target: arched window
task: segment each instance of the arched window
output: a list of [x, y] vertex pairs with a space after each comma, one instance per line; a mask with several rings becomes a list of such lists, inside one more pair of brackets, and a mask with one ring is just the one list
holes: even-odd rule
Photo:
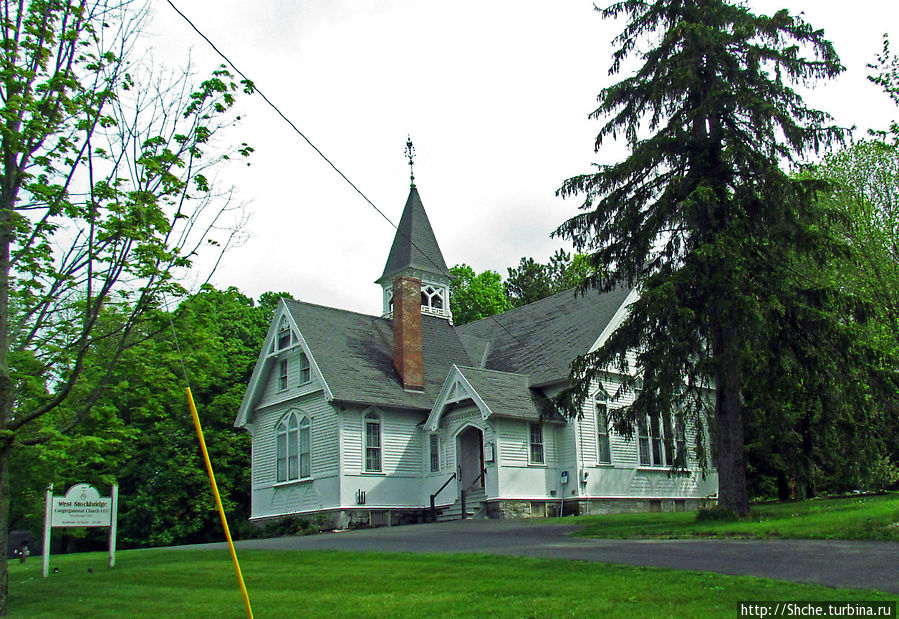
[[296, 413], [292, 413], [280, 421], [276, 429], [276, 481], [283, 482], [311, 476], [311, 421], [307, 416], [300, 419]]
[[608, 410], [604, 395], [598, 394], [595, 399], [597, 437], [597, 462], [601, 464], [611, 464], [611, 457]]
[[382, 451], [381, 428], [381, 418], [376, 412], [370, 412], [364, 417], [365, 447], [365, 471], [370, 472], [382, 472]]
[[288, 348], [291, 344], [291, 332], [288, 321], [283, 316], [279, 324], [277, 343], [277, 349], [282, 350]]
[[311, 474], [311, 421], [308, 417], [304, 417], [299, 424], [299, 436], [300, 466], [300, 477], [309, 477]]

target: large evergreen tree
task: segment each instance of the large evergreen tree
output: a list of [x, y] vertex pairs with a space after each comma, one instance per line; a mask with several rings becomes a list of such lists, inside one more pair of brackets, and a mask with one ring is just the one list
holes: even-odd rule
[[[626, 0], [600, 10], [605, 18], [625, 16], [629, 19], [617, 41], [611, 71], [617, 74], [626, 60], [635, 55], [642, 62], [633, 75], [603, 90], [593, 118], [608, 117], [596, 140], [597, 152], [606, 139], [625, 136], [631, 151], [625, 160], [567, 180], [559, 191], [563, 196], [584, 195], [583, 212], [564, 223], [556, 233], [573, 241], [578, 252], [588, 251], [592, 269], [584, 284], [606, 290], [622, 285], [636, 287], [641, 294], [624, 323], [603, 347], [572, 364], [572, 386], [559, 397], [564, 409], [575, 415], [590, 392], [592, 380], [611, 367], [632, 376], [621, 389], [634, 389], [642, 381], [636, 400], [613, 419], [618, 431], [630, 433], [639, 419], [669, 411], [701, 428], [706, 422], [707, 387], [714, 386], [714, 413], [711, 419], [719, 480], [719, 504], [741, 516], [748, 512], [744, 443], [745, 393], [761, 378], [758, 369], [775, 339], [795, 335], [794, 342], [777, 340], [781, 350], [793, 344], [807, 351], [813, 338], [833, 335], [814, 310], [818, 298], [838, 305], [836, 291], [791, 275], [788, 268], [797, 255], [806, 256], [813, 247], [819, 260], [838, 248], [816, 226], [822, 212], [814, 200], [821, 184], [814, 179], [793, 177], [782, 167], [839, 135], [824, 113], [806, 108], [792, 84], [835, 76], [842, 68], [830, 43], [808, 24], [782, 10], [769, 18], [723, 0]], [[705, 457], [699, 440], [696, 454]]]

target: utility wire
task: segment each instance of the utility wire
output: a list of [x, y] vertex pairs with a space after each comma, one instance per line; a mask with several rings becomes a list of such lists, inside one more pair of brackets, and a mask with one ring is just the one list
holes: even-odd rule
[[209, 44], [211, 48], [229, 64], [233, 70], [252, 86], [254, 90], [305, 142], [382, 217], [407, 240], [430, 262], [448, 277], [451, 276], [446, 271], [417, 246], [414, 242], [398, 229], [397, 225], [356, 186], [290, 119], [263, 93], [261, 89], [240, 70], [235, 65], [203, 32], [199, 30], [195, 24], [175, 6], [172, 0], [167, 0], [168, 4], [182, 17], [199, 36]]
[[[309, 146], [385, 220], [427, 260], [432, 264], [445, 276], [451, 281], [453, 277], [445, 268], [438, 264], [410, 238], [379, 208], [291, 121], [262, 91], [259, 87], [238, 68], [184, 13], [179, 10], [171, 0], [166, 0], [175, 12], [184, 19], [187, 23], [230, 67], [248, 83], [252, 85], [253, 89]], [[521, 344], [521, 340], [508, 330], [495, 316], [491, 316], [496, 324], [511, 337]]]

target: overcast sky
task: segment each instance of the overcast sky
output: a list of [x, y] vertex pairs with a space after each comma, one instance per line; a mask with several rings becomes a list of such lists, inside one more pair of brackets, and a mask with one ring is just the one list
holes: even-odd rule
[[[563, 242], [548, 237], [553, 229], [577, 211], [578, 202], [554, 197], [563, 179], [589, 170], [592, 162], [619, 160], [624, 152], [612, 143], [596, 154], [592, 146], [601, 123], [587, 119], [600, 89], [609, 84], [610, 44], [622, 24], [602, 20], [590, 0], [458, 0], [450, 3], [419, 0], [214, 0], [175, 0], [175, 4], [396, 224], [408, 193], [409, 171], [403, 148], [410, 133], [416, 147], [415, 174], [417, 186], [448, 265], [466, 262], [477, 271], [492, 269], [503, 274], [524, 255], [545, 261]], [[212, 281], [219, 287], [235, 286], [254, 298], [266, 291], [287, 291], [301, 300], [373, 314], [381, 313], [381, 288], [372, 282], [381, 274], [395, 231], [256, 95], [239, 102], [244, 119], [230, 134], [256, 148], [249, 167], [233, 166], [225, 175], [252, 213], [245, 244], [228, 252]], [[894, 0], [779, 0], [752, 0], [749, 4], [756, 12], [800, 11], [833, 42], [847, 70], [840, 78], [817, 86], [805, 100], [832, 114], [841, 125], [882, 128], [899, 113], [886, 96], [866, 80], [867, 65], [881, 48], [883, 32], [889, 32], [899, 52], [899, 3]], [[165, 2], [158, 1], [149, 39], [157, 57], [174, 64], [191, 54], [198, 71], [207, 73], [221, 61]]]

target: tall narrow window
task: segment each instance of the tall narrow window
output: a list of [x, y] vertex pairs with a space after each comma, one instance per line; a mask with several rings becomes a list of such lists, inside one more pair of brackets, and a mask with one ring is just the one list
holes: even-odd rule
[[288, 362], [285, 358], [279, 361], [279, 390], [282, 391], [286, 390], [288, 386]]
[[687, 463], [687, 454], [686, 441], [685, 424], [683, 421], [679, 421], [676, 425], [674, 430], [675, 442], [675, 458], [674, 463], [679, 466], [685, 467]]
[[660, 423], [660, 416], [649, 416], [649, 423], [651, 447], [652, 451], [653, 465], [658, 466], [662, 466], [665, 460], [664, 454], [663, 435]]
[[596, 421], [597, 425], [597, 457], [598, 463], [605, 464], [611, 464], [611, 456], [610, 441], [608, 423], [607, 407], [605, 403], [597, 401], [596, 406], [597, 417]]
[[278, 337], [278, 344], [277, 348], [281, 350], [289, 347], [291, 343], [291, 331], [289, 325], [285, 319], [282, 320], [279, 326]]
[[652, 466], [652, 462], [650, 450], [650, 441], [648, 427], [646, 419], [638, 420], [638, 448], [639, 464], [642, 466]]
[[300, 384], [305, 384], [311, 382], [311, 371], [310, 364], [308, 358], [305, 353], [300, 353]]
[[365, 470], [371, 472], [381, 472], [382, 466], [381, 417], [375, 413], [371, 412], [365, 416]]
[[661, 415], [647, 415], [645, 419], [638, 424], [639, 462], [641, 466], [664, 467], [670, 466], [671, 458], [668, 435], [671, 431], [670, 419], [663, 419]]
[[287, 440], [288, 479], [297, 479], [299, 476], [299, 450], [298, 421], [296, 415], [291, 415], [288, 423]]
[[301, 478], [309, 477], [311, 474], [311, 421], [308, 417], [304, 417], [299, 425], [299, 463], [300, 469], [299, 473]]
[[438, 472], [440, 468], [439, 439], [438, 434], [431, 434], [429, 437], [430, 469], [431, 472]]
[[310, 437], [311, 420], [305, 416], [301, 422], [296, 413], [293, 413], [281, 420], [276, 429], [276, 482], [283, 482], [310, 476], [309, 457], [311, 444]]
[[276, 481], [282, 482], [287, 480], [287, 425], [283, 420], [278, 426], [276, 432]]
[[531, 464], [545, 464], [544, 452], [543, 430], [541, 425], [537, 423], [530, 423], [530, 448]]

